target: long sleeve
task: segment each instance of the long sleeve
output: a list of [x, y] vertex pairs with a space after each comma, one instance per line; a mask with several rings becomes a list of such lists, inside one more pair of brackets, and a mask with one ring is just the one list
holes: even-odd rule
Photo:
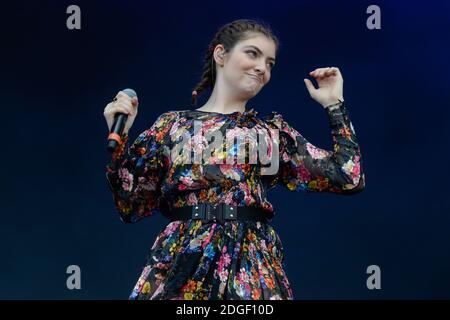
[[128, 143], [128, 135], [122, 134], [122, 143], [116, 151], [112, 154], [110, 162], [106, 166], [106, 178], [114, 200], [115, 206], [120, 215], [121, 220], [126, 223], [134, 223], [145, 217], [153, 215], [156, 211], [160, 212], [161, 200], [161, 187], [168, 159], [166, 153], [161, 152], [167, 141], [167, 133], [170, 129], [170, 124], [177, 114], [173, 110], [160, 115], [151, 127], [140, 134], [130, 147]]
[[274, 128], [279, 130], [279, 169], [277, 177], [272, 183], [282, 185], [292, 191], [319, 192], [329, 192], [343, 194], [354, 194], [362, 191], [365, 186], [365, 179], [362, 167], [362, 161], [360, 149], [353, 126], [349, 118], [345, 102], [333, 110], [326, 108], [333, 141], [333, 151], [324, 150], [311, 144], [296, 130], [283, 119], [281, 114], [273, 111], [266, 121]]

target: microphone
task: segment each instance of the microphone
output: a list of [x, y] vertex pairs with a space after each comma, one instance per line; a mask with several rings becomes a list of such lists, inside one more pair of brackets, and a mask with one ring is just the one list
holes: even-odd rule
[[[127, 120], [128, 116], [127, 114], [119, 113], [115, 113], [115, 119], [108, 137], [107, 149], [110, 153], [114, 152], [121, 142], [121, 136], [123, 132], [124, 127]], [[121, 90], [131, 98], [138, 96], [133, 89], [127, 88], [128, 89]]]

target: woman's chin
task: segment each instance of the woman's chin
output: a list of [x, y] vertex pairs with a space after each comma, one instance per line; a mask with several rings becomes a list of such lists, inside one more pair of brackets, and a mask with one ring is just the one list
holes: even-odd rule
[[262, 88], [258, 85], [247, 85], [244, 89], [243, 87], [243, 91], [246, 96], [249, 96], [249, 98], [253, 97], [258, 94], [261, 89]]
[[242, 99], [245, 100], [249, 100], [254, 97], [258, 94], [258, 92], [250, 91], [243, 91], [241, 95]]

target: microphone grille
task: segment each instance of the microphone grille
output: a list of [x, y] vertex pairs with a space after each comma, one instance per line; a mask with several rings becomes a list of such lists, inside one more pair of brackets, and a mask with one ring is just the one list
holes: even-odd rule
[[131, 88], [127, 88], [123, 90], [121, 90], [131, 98], [135, 97], [137, 96], [136, 92], [132, 89]]

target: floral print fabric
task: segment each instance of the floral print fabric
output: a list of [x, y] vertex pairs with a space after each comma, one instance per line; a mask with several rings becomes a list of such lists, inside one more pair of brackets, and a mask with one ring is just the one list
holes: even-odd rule
[[[122, 221], [126, 223], [135, 223], [158, 212], [168, 217], [172, 208], [201, 203], [223, 203], [240, 206], [256, 206], [268, 213], [276, 213], [267, 198], [269, 190], [278, 184], [292, 191], [317, 192], [330, 192], [340, 194], [354, 194], [363, 190], [365, 184], [360, 150], [352, 123], [349, 118], [346, 105], [342, 104], [334, 110], [326, 109], [333, 141], [333, 151], [321, 149], [311, 144], [296, 130], [285, 121], [280, 113], [274, 112], [261, 118], [255, 109], [225, 114], [195, 110], [183, 110], [169, 111], [161, 114], [150, 128], [141, 133], [130, 146], [126, 134], [121, 135], [123, 142], [106, 166], [106, 175], [116, 208]], [[159, 234], [148, 255], [147, 262], [129, 298], [134, 299], [294, 299], [293, 293], [284, 269], [284, 255], [281, 240], [270, 223], [247, 221], [227, 221], [222, 224], [197, 220], [177, 221], [169, 223]], [[250, 130], [269, 133], [265, 136], [269, 145], [268, 152], [277, 150], [278, 170], [270, 174], [261, 174], [262, 165], [258, 162], [227, 162], [228, 157], [235, 159], [243, 151], [252, 149], [258, 141], [252, 139], [244, 140], [230, 148], [228, 139], [221, 142], [223, 147], [210, 153], [199, 162], [192, 161], [192, 152], [204, 153], [210, 141], [205, 134], [218, 131], [231, 138], [242, 136]], [[189, 152], [184, 152], [180, 149], [174, 152], [184, 138]]]

